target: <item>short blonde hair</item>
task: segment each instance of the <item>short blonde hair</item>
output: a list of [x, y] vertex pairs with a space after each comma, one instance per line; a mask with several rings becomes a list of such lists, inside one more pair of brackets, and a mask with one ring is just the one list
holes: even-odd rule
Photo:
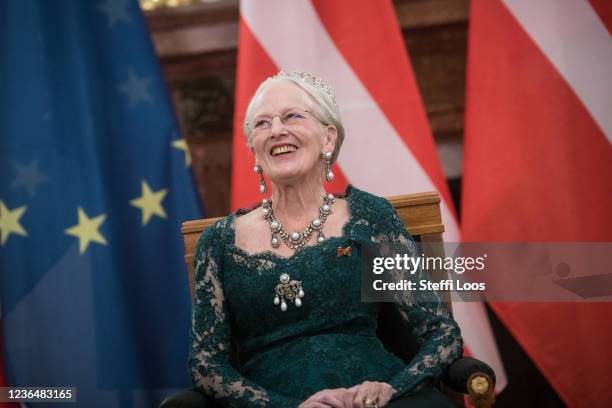
[[246, 112], [243, 127], [249, 148], [253, 148], [252, 141], [252, 130], [250, 126], [256, 98], [270, 85], [283, 81], [288, 81], [293, 83], [309, 95], [315, 105], [316, 115], [320, 120], [326, 124], [333, 125], [336, 129], [337, 133], [337, 137], [331, 160], [333, 164], [336, 161], [345, 136], [345, 132], [340, 117], [339, 110], [334, 96], [326, 82], [308, 73], [304, 73], [295, 71], [291, 73], [281, 71], [276, 75], [268, 78], [261, 83], [249, 103]]

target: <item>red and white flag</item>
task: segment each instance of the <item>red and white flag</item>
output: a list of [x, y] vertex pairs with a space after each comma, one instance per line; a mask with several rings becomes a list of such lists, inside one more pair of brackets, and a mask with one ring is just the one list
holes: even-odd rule
[[[348, 182], [372, 193], [382, 196], [437, 190], [442, 196], [441, 206], [447, 241], [459, 241], [460, 235], [450, 196], [424, 110], [393, 7], [390, 1], [306, 0], [292, 1], [274, 0], [265, 2], [241, 1], [234, 133], [232, 189], [232, 207], [250, 206], [259, 200], [258, 180], [252, 171], [254, 160], [246, 145], [242, 124], [247, 103], [261, 81], [279, 71], [308, 71], [329, 81], [338, 102], [347, 136], [333, 173], [337, 174], [330, 190], [340, 192]], [[477, 303], [456, 303], [454, 307], [454, 314], [460, 325], [470, 353], [492, 365], [497, 373], [499, 390], [506, 382], [503, 369], [483, 306]]]
[[[610, 35], [612, 20], [612, 3], [606, 0], [472, 0], [470, 25], [463, 191], [463, 238], [472, 241], [612, 241], [612, 41]], [[497, 314], [564, 401], [571, 407], [612, 407], [612, 377], [609, 372], [612, 353], [611, 303], [497, 303], [492, 305]]]

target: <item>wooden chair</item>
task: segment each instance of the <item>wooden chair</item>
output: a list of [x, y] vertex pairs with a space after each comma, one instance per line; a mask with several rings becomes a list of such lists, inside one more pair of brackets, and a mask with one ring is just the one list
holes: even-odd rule
[[[437, 192], [421, 193], [388, 197], [389, 201], [396, 210], [415, 240], [422, 243], [425, 256], [445, 256], [442, 245], [426, 245], [426, 243], [441, 243], [444, 230], [440, 209], [440, 198]], [[459, 406], [464, 406], [463, 393], [469, 393], [469, 400], [478, 408], [489, 408], [494, 400], [494, 373], [486, 364], [470, 357], [462, 357], [448, 369], [442, 380], [441, 388], [445, 394]], [[386, 348], [408, 362], [418, 346], [410, 334], [409, 328], [397, 326], [401, 319], [391, 304], [383, 304], [380, 315], [378, 333]], [[182, 227], [185, 249], [185, 261], [188, 267], [190, 292], [193, 299], [194, 291], [194, 282], [193, 259], [197, 241], [204, 229], [221, 218], [210, 218], [184, 222]], [[197, 402], [199, 395], [193, 395], [194, 391], [187, 391], [181, 395], [171, 396], [162, 403], [161, 408], [184, 407], [201, 407], [208, 406]], [[434, 271], [433, 279], [444, 279], [445, 271]], [[447, 308], [452, 312], [452, 302], [444, 302]]]

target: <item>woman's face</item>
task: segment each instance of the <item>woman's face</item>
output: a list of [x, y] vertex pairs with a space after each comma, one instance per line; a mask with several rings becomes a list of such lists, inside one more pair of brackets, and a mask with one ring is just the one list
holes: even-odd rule
[[336, 138], [336, 130], [334, 126], [322, 124], [316, 117], [317, 112], [314, 108], [314, 103], [310, 96], [296, 85], [288, 81], [279, 81], [268, 86], [258, 96], [255, 102], [251, 121], [249, 125], [252, 130], [252, 148], [257, 161], [273, 182], [295, 182], [308, 177], [321, 177], [323, 160], [320, 154], [325, 151], [333, 151]]

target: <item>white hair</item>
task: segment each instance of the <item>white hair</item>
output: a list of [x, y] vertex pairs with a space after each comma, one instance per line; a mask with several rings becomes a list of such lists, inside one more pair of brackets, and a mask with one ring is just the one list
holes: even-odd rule
[[298, 72], [286, 73], [282, 71], [276, 75], [268, 78], [261, 83], [249, 103], [246, 112], [243, 126], [244, 132], [247, 138], [247, 144], [252, 150], [252, 130], [250, 126], [256, 99], [268, 86], [283, 81], [288, 81], [293, 83], [305, 92], [313, 100], [316, 111], [315, 115], [321, 122], [335, 126], [337, 133], [337, 137], [331, 161], [334, 163], [338, 156], [345, 134], [344, 128], [341, 122], [340, 117], [339, 110], [334, 97], [329, 86], [322, 79], [314, 77], [311, 74]]

